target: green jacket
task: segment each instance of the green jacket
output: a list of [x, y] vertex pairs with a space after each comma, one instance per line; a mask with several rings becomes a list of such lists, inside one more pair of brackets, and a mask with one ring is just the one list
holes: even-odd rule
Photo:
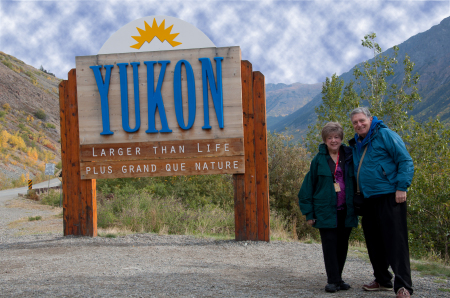
[[[305, 177], [302, 186], [298, 195], [300, 208], [303, 215], [305, 215], [307, 220], [315, 219], [316, 221], [313, 226], [317, 228], [337, 228], [337, 201], [336, 194], [333, 183], [333, 177], [328, 164], [329, 154], [325, 144], [320, 144], [319, 148], [319, 152], [314, 158], [311, 163], [310, 170]], [[347, 216], [345, 222], [345, 227], [356, 227], [358, 224], [358, 217], [354, 214], [353, 201], [353, 197], [355, 190], [353, 162], [352, 151], [350, 147], [342, 145], [345, 152], [345, 188], [346, 196]]]

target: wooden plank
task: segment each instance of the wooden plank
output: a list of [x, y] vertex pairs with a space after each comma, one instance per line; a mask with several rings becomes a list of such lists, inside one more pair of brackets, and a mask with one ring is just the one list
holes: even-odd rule
[[99, 179], [112, 178], [137, 177], [195, 175], [224, 174], [231, 174], [244, 173], [245, 169], [245, 161], [244, 156], [228, 156], [224, 157], [211, 157], [184, 159], [139, 160], [117, 161], [91, 162], [82, 162], [80, 166], [81, 170], [81, 179]]
[[64, 197], [63, 206], [64, 235], [72, 235], [97, 236], [97, 229], [96, 224], [97, 220], [96, 211], [95, 193], [96, 182], [91, 180], [82, 181], [80, 175], [80, 160], [77, 105], [76, 72], [73, 68], [68, 75], [68, 80], [63, 82], [60, 86], [60, 106], [61, 128], [61, 142], [64, 153], [62, 154], [63, 164]]
[[231, 139], [194, 140], [166, 141], [156, 141], [129, 143], [98, 144], [80, 145], [81, 162], [116, 160], [145, 160], [162, 159], [183, 158], [243, 155], [244, 142], [243, 138], [235, 138]]
[[[243, 137], [242, 118], [241, 77], [240, 65], [241, 53], [239, 47], [228, 47], [224, 48], [215, 48], [182, 50], [116, 54], [76, 57], [78, 88], [80, 127], [80, 144], [144, 142], [150, 139], [164, 141], [186, 139], [203, 139]], [[179, 128], [175, 113], [173, 95], [173, 82], [175, 66], [180, 59], [188, 60], [193, 68], [196, 94], [196, 115], [193, 127], [187, 131]], [[163, 133], [149, 134], [145, 132], [148, 128], [147, 79], [147, 67], [143, 61], [159, 61], [166, 60], [172, 61], [167, 66], [161, 91], [169, 127], [173, 133]], [[141, 62], [138, 68], [141, 127], [136, 133], [127, 133], [122, 129], [120, 80], [119, 69], [116, 64], [120, 62], [124, 63]], [[216, 63], [212, 58], [217, 57], [223, 57], [222, 64], [222, 75], [224, 119], [224, 129], [219, 128], [210, 91], [208, 100], [210, 124], [212, 128], [204, 131], [203, 87], [201, 63], [198, 59], [202, 57], [210, 58], [214, 74], [216, 78]], [[101, 136], [102, 124], [100, 97], [93, 71], [88, 67], [95, 65], [114, 65], [111, 71], [111, 77], [109, 90], [110, 126], [114, 134], [109, 136]], [[133, 67], [127, 66], [127, 77], [130, 127], [134, 127], [135, 122], [134, 109], [134, 94]], [[187, 83], [185, 67], [182, 66], [182, 86], [183, 112], [186, 122], [188, 117], [187, 98]], [[161, 66], [155, 63], [153, 88], [157, 83]], [[161, 125], [158, 111], [155, 116], [157, 130], [161, 129]], [[106, 69], [102, 68], [103, 77]]]
[[239, 241], [243, 241], [247, 239], [246, 235], [245, 208], [245, 179], [244, 174], [233, 174], [234, 196], [235, 223], [235, 240]]
[[256, 183], [257, 205], [258, 235], [258, 240], [265, 241], [270, 241], [269, 191], [268, 170], [268, 150], [267, 137], [266, 114], [265, 80], [264, 75], [259, 72], [253, 72], [253, 88], [254, 110], [255, 132], [255, 148], [256, 170]]
[[245, 192], [246, 232], [247, 240], [257, 240], [257, 233], [256, 192], [255, 177], [256, 173], [255, 158], [254, 112], [253, 95], [253, 83], [252, 66], [250, 62], [246, 61], [242, 61], [241, 69], [242, 85], [242, 92], [244, 132], [245, 169], [245, 174], [244, 178], [245, 182]]

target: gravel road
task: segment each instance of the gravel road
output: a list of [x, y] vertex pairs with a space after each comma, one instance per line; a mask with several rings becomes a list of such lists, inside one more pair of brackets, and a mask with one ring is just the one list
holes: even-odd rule
[[[360, 288], [362, 284], [373, 279], [370, 264], [354, 250], [350, 252], [343, 275], [346, 282], [352, 285], [352, 289], [332, 294], [324, 292], [326, 277], [320, 245], [295, 242], [242, 242], [207, 239], [185, 236], [146, 234], [136, 234], [116, 238], [62, 237], [61, 208], [54, 209], [14, 196], [0, 197], [0, 297], [294, 297], [395, 297], [393, 292], [375, 293], [365, 292]], [[414, 297], [450, 297], [449, 293], [438, 289], [450, 288], [450, 281], [428, 276], [422, 276], [417, 272], [413, 272], [413, 283], [416, 291]], [[28, 216], [42, 216], [41, 220], [28, 222]]]

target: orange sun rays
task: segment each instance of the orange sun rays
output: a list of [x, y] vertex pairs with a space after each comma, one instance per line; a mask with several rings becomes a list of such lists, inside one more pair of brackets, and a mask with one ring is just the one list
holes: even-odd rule
[[150, 43], [155, 36], [162, 42], [167, 41], [172, 47], [176, 47], [182, 43], [173, 40], [180, 34], [176, 33], [171, 34], [171, 32], [173, 25], [165, 29], [165, 19], [161, 23], [159, 27], [157, 24], [156, 19], [154, 19], [151, 27], [148, 23], [144, 20], [145, 26], [145, 31], [137, 27], [136, 28], [141, 36], [132, 36], [138, 43], [129, 47], [140, 49], [142, 45], [146, 42]]

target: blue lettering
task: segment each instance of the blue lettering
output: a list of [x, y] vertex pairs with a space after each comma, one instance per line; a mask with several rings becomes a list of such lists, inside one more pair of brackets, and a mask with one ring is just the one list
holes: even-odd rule
[[219, 125], [220, 129], [224, 127], [223, 104], [222, 79], [222, 73], [221, 62], [223, 59], [223, 57], [215, 57], [214, 59], [216, 62], [216, 66], [217, 86], [214, 78], [214, 74], [212, 68], [211, 62], [209, 58], [199, 58], [202, 64], [202, 72], [203, 92], [204, 114], [204, 125], [201, 129], [211, 129], [209, 121], [208, 89], [208, 81], [210, 89], [215, 110]]
[[134, 95], [135, 111], [135, 128], [131, 129], [129, 125], [128, 93], [127, 70], [128, 63], [116, 63], [119, 68], [120, 76], [121, 101], [122, 115], [122, 126], [125, 131], [130, 133], [138, 131], [140, 127], [140, 111], [139, 90], [138, 67], [141, 64], [138, 62], [129, 63], [133, 66]]
[[[171, 61], [145, 61], [144, 63], [147, 67], [147, 79], [148, 101], [148, 125], [149, 127], [146, 133], [157, 133], [158, 131], [155, 127], [155, 119], [156, 109], [158, 108], [162, 126], [162, 130], [159, 132], [173, 132], [168, 126], [166, 115], [162, 98], [161, 89], [164, 78], [166, 67]], [[157, 86], [155, 91], [154, 89], [154, 64], [157, 63], [161, 64], [161, 70], [159, 76]]]
[[101, 106], [102, 120], [103, 130], [99, 135], [110, 135], [114, 134], [110, 129], [109, 110], [108, 95], [110, 82], [111, 72], [113, 65], [105, 65], [106, 72], [105, 75], [105, 80], [103, 81], [100, 69], [103, 67], [101, 66], [89, 66], [93, 70], [99, 92], [101, 101]]
[[[195, 120], [196, 110], [196, 101], [195, 82], [193, 70], [191, 66], [188, 61], [184, 60], [180, 60], [176, 65], [174, 72], [174, 81], [173, 85], [174, 91], [174, 102], [176, 115], [179, 126], [184, 130], [190, 129], [193, 125]], [[188, 94], [188, 122], [187, 127], [185, 124], [183, 112], [182, 96], [181, 77], [181, 67], [183, 63], [186, 69]]]

